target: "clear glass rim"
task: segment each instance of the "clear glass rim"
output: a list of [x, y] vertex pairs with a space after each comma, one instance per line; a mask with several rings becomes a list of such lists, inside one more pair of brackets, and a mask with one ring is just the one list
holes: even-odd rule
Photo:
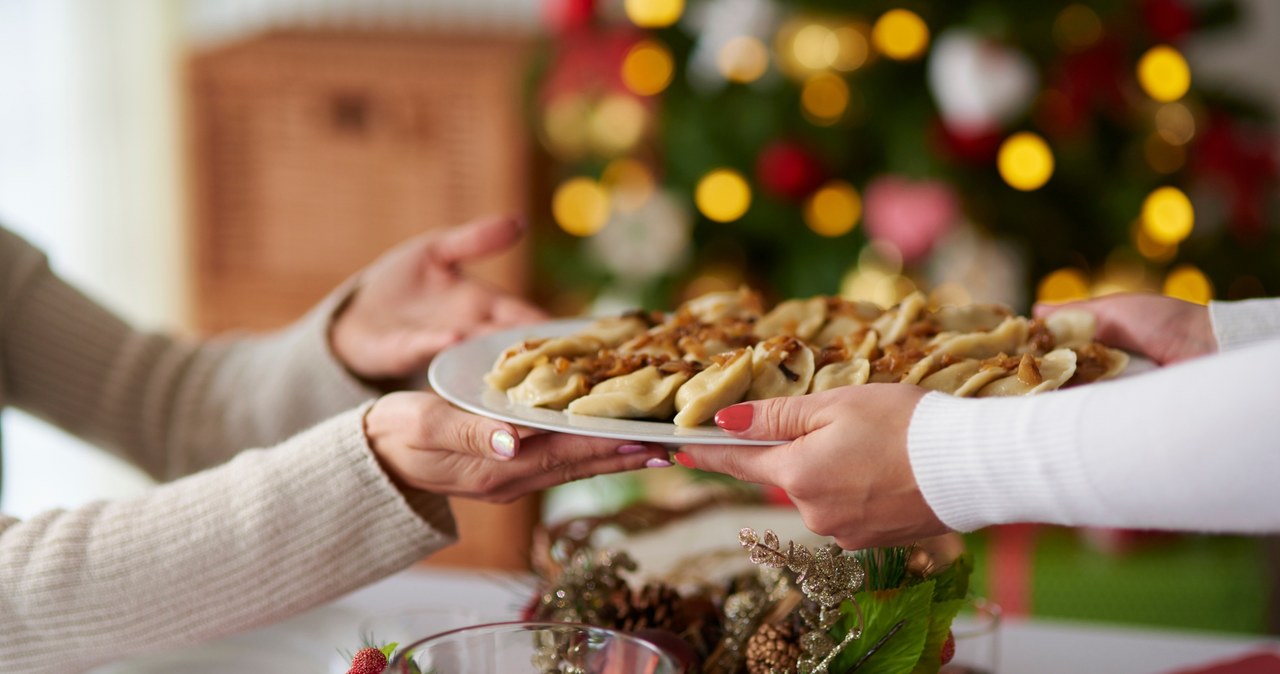
[[533, 621], [521, 621], [517, 620], [486, 623], [452, 629], [422, 638], [412, 643], [398, 646], [396, 652], [388, 665], [388, 673], [393, 673], [392, 666], [402, 664], [404, 655], [421, 650], [424, 646], [439, 642], [449, 641], [461, 635], [487, 631], [491, 633], [505, 631], [512, 632], [546, 630], [569, 630], [591, 632], [628, 642], [647, 650], [672, 667], [674, 671], [681, 671], [679, 664], [674, 656], [655, 643], [634, 634], [610, 628], [575, 622]]

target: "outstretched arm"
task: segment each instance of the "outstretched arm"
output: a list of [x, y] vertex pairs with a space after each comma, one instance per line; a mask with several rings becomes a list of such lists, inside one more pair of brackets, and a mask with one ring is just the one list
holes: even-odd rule
[[1063, 524], [1239, 532], [1280, 531], [1280, 491], [1273, 486], [1280, 467], [1274, 439], [1280, 436], [1280, 416], [1274, 412], [1280, 385], [1280, 341], [1270, 341], [1209, 358], [1202, 358], [1130, 378], [1022, 398], [963, 399], [900, 384], [851, 386], [819, 394], [739, 404], [719, 412], [716, 423], [744, 438], [791, 440], [777, 447], [693, 446], [682, 448], [683, 463], [786, 489], [812, 531], [834, 537], [847, 548], [905, 542], [951, 529], [970, 530], [993, 524], [1030, 521]]

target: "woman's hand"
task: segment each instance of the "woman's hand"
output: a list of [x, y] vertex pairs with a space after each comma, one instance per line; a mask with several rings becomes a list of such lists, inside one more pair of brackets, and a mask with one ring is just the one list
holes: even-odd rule
[[1064, 308], [1084, 310], [1094, 315], [1097, 322], [1096, 340], [1107, 345], [1143, 355], [1163, 365], [1182, 361], [1216, 352], [1218, 348], [1207, 307], [1166, 296], [1150, 294], [1115, 294], [1083, 301], [1052, 305], [1038, 303], [1034, 308], [1034, 315], [1040, 319]]
[[493, 502], [510, 502], [524, 494], [595, 475], [625, 471], [645, 467], [669, 467], [665, 448], [581, 436], [538, 432], [463, 412], [430, 392], [397, 392], [384, 396], [374, 403], [364, 418], [367, 441], [385, 469], [399, 485], [447, 496], [458, 496]]
[[469, 279], [460, 273], [459, 265], [497, 254], [512, 246], [523, 233], [523, 225], [511, 218], [500, 217], [477, 220], [462, 226], [419, 236], [385, 254], [362, 274], [361, 283], [346, 307], [335, 317], [330, 336], [332, 348], [339, 359], [353, 374], [370, 381], [403, 379], [420, 372], [438, 351], [469, 336], [545, 319], [545, 314], [535, 307], [498, 290]]
[[675, 459], [685, 466], [728, 474], [740, 480], [781, 487], [796, 505], [806, 526], [818, 535], [833, 536], [844, 549], [906, 543], [948, 531], [925, 502], [912, 472], [907, 451], [907, 430], [915, 406], [926, 390], [901, 384], [872, 384], [839, 388], [822, 393], [741, 403], [719, 411], [715, 423], [738, 438], [790, 440], [785, 444], [770, 447], [748, 446], [684, 446]]

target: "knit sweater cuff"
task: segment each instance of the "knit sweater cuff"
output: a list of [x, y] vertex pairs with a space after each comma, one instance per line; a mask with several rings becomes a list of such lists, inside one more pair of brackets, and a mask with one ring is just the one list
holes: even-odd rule
[[1210, 302], [1209, 307], [1213, 330], [1219, 345], [1219, 350], [1223, 352], [1265, 340], [1280, 338], [1280, 299], [1256, 299], [1236, 302]]
[[341, 409], [349, 408], [361, 402], [378, 396], [381, 392], [371, 387], [348, 370], [333, 351], [329, 336], [336, 315], [351, 298], [357, 287], [353, 278], [336, 289], [289, 329], [285, 337], [295, 362], [307, 364], [299, 372], [305, 372], [307, 386], [332, 398], [329, 402]]
[[1089, 480], [1077, 448], [1076, 436], [1082, 404], [1079, 397], [1043, 396], [975, 401], [934, 392], [924, 396], [914, 411], [908, 433], [908, 449], [912, 468], [925, 500], [944, 524], [958, 531], [971, 531], [988, 525], [1024, 521], [1064, 523], [1074, 518], [1072, 512], [1093, 507], [1079, 501], [1079, 494], [1090, 492]]

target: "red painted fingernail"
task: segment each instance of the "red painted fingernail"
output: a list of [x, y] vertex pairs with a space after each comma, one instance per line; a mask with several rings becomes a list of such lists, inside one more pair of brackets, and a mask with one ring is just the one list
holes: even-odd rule
[[692, 456], [684, 452], [677, 452], [674, 456], [674, 460], [680, 465], [687, 468], [696, 468], [695, 462]]
[[753, 409], [752, 405], [738, 404], [718, 411], [714, 418], [716, 425], [727, 431], [738, 432], [747, 430], [752, 425]]

